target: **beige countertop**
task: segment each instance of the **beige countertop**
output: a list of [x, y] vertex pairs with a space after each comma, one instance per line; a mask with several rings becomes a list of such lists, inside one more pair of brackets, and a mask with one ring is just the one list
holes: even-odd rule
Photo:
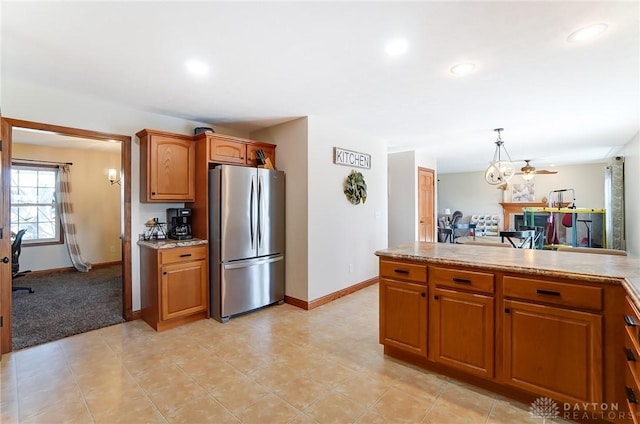
[[186, 247], [199, 245], [208, 244], [208, 240], [197, 239], [195, 238], [190, 240], [175, 240], [171, 239], [159, 240], [139, 240], [137, 245], [148, 247], [154, 249], [165, 249], [179, 247]]
[[377, 256], [400, 259], [406, 259], [444, 265], [460, 265], [468, 267], [552, 277], [563, 277], [592, 282], [622, 284], [636, 304], [640, 307], [640, 259], [633, 257], [545, 250], [521, 249], [500, 249], [490, 246], [459, 244], [414, 242], [376, 251]]

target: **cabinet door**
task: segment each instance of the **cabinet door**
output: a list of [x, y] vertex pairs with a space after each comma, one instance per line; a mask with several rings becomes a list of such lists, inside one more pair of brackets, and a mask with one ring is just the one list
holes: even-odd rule
[[256, 157], [256, 150], [262, 150], [266, 157], [270, 159], [272, 165], [275, 167], [275, 146], [271, 146], [263, 144], [247, 144], [247, 159], [246, 163], [250, 166], [257, 166], [258, 164]]
[[603, 399], [602, 340], [602, 319], [601, 315], [515, 301], [504, 300], [504, 374], [507, 384], [560, 401], [572, 403], [591, 402], [601, 403]]
[[208, 282], [206, 261], [195, 261], [165, 265], [161, 267], [161, 305], [160, 316], [161, 320], [169, 320], [173, 318], [184, 316], [206, 310], [208, 302], [207, 295], [207, 286]]
[[195, 168], [195, 144], [190, 140], [152, 134], [149, 138], [148, 174], [148, 184], [147, 201], [195, 201], [195, 177], [193, 173]]
[[381, 278], [379, 284], [380, 296], [380, 343], [425, 357], [427, 353], [427, 286], [423, 285]]
[[435, 288], [430, 298], [430, 327], [429, 345], [430, 359], [467, 372], [487, 378], [493, 378], [494, 374], [494, 298], [487, 296]]
[[247, 145], [244, 143], [212, 137], [209, 140], [209, 161], [211, 162], [231, 164], [240, 164], [244, 165], [246, 162]]

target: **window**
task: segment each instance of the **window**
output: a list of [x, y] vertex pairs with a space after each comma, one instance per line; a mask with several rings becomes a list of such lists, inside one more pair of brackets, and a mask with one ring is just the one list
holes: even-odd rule
[[11, 232], [16, 233], [23, 228], [27, 230], [23, 237], [23, 244], [63, 243], [56, 206], [56, 185], [58, 169], [50, 166], [14, 164], [11, 171]]

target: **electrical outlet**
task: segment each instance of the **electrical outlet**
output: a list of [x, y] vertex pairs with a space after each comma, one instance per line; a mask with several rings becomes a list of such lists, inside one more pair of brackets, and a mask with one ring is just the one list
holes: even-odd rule
[[352, 273], [354, 272], [354, 266], [353, 264], [349, 264], [349, 272]]

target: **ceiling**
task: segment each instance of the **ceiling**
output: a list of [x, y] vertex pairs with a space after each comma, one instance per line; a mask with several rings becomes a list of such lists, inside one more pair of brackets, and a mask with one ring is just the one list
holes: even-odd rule
[[[493, 157], [496, 127], [503, 127], [502, 138], [513, 160], [531, 159], [534, 167], [606, 161], [639, 131], [640, 29], [639, 2], [485, 2], [481, 1], [429, 2], [147, 2], [12, 2], [2, 2], [2, 78], [94, 96], [139, 109], [249, 131], [303, 116], [327, 116], [387, 143], [391, 152], [423, 148], [438, 160], [439, 173], [482, 170]], [[600, 22], [608, 24], [608, 30], [596, 39], [580, 43], [567, 43], [567, 36], [579, 27]], [[403, 56], [388, 56], [384, 45], [395, 36], [407, 39], [409, 48]], [[475, 62], [477, 71], [468, 77], [454, 76], [448, 69], [460, 62]], [[186, 60], [199, 59], [209, 68], [205, 75], [195, 76], [185, 71]]]

